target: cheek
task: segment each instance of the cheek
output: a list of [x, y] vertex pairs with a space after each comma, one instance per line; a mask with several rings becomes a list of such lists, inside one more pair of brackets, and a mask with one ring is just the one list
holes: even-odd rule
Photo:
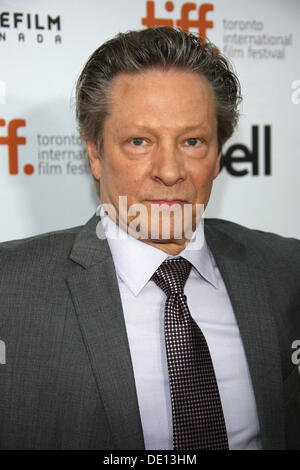
[[212, 164], [208, 162], [202, 162], [202, 164], [200, 165], [194, 165], [192, 169], [189, 170], [190, 178], [196, 188], [203, 187], [210, 185], [213, 179], [215, 170], [215, 164]]
[[116, 186], [120, 185], [129, 178], [130, 173], [128, 169], [128, 165], [124, 162], [123, 162], [121, 157], [118, 152], [110, 151], [105, 154], [103, 168], [103, 175], [110, 186], [112, 184]]
[[142, 165], [138, 165], [137, 162], [129, 162], [124, 161], [120, 158], [114, 158], [110, 163], [108, 170], [106, 174], [109, 185], [113, 186], [117, 190], [119, 194], [126, 195], [133, 195], [137, 193], [140, 189], [143, 184], [145, 177], [145, 173], [143, 170]]
[[123, 165], [121, 173], [119, 173], [119, 177], [123, 180], [123, 184], [127, 184], [126, 185], [131, 187], [139, 185], [140, 182], [142, 178], [142, 174], [139, 170], [138, 165], [133, 165], [127, 163]]

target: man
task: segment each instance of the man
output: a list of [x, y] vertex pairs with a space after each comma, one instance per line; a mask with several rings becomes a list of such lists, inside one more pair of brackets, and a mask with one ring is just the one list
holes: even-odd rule
[[101, 199], [99, 210], [84, 226], [0, 244], [0, 313], [1, 337], [6, 343], [6, 363], [0, 367], [0, 447], [7, 449], [295, 449], [300, 445], [299, 372], [291, 360], [293, 340], [300, 338], [300, 242], [217, 219], [203, 219], [202, 213], [208, 203], [213, 181], [218, 173], [222, 146], [232, 133], [238, 117], [239, 84], [228, 63], [211, 44], [200, 42], [194, 35], [170, 28], [161, 27], [119, 35], [96, 50], [89, 59], [77, 83], [77, 116], [81, 135], [87, 144], [91, 168]]

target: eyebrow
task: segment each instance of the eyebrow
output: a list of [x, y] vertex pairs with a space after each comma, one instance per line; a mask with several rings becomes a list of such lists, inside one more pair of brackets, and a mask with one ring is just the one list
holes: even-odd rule
[[[177, 129], [181, 132], [187, 132], [196, 130], [200, 128], [201, 128], [207, 131], [211, 131], [211, 127], [208, 125], [204, 123], [197, 123], [197, 124], [190, 126], [183, 127]], [[154, 129], [150, 126], [139, 124], [131, 123], [133, 124], [129, 124], [128, 127], [134, 127], [141, 130], [150, 130]], [[155, 127], [154, 130], [156, 130]]]

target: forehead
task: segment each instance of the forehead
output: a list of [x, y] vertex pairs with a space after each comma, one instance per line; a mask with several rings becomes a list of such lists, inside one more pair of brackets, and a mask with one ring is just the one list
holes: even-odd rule
[[110, 94], [109, 116], [113, 119], [115, 123], [121, 125], [137, 123], [147, 126], [147, 124], [163, 126], [169, 123], [172, 127], [190, 125], [192, 121], [205, 122], [211, 126], [215, 125], [216, 119], [214, 92], [206, 77], [197, 73], [177, 68], [162, 69], [154, 68], [135, 73], [121, 73], [114, 78], [111, 85]]

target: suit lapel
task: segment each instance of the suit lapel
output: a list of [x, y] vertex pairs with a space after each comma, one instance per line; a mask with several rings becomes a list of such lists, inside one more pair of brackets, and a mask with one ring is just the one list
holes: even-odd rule
[[279, 348], [272, 312], [272, 304], [270, 296], [269, 273], [261, 264], [260, 258], [251, 247], [238, 242], [228, 234], [228, 225], [223, 225], [224, 229], [208, 218], [205, 222], [205, 236], [225, 283], [236, 317], [245, 350], [255, 395], [262, 440], [263, 449], [279, 449], [285, 446], [282, 402], [282, 384]]
[[99, 239], [96, 234], [96, 228], [99, 218], [95, 214], [78, 234], [71, 253], [69, 257], [79, 265], [76, 273], [69, 277], [67, 281], [73, 300], [83, 338], [91, 363], [93, 371], [110, 427], [113, 441], [113, 449], [144, 449], [144, 440], [138, 405], [134, 376], [122, 307], [114, 265], [107, 241]]

